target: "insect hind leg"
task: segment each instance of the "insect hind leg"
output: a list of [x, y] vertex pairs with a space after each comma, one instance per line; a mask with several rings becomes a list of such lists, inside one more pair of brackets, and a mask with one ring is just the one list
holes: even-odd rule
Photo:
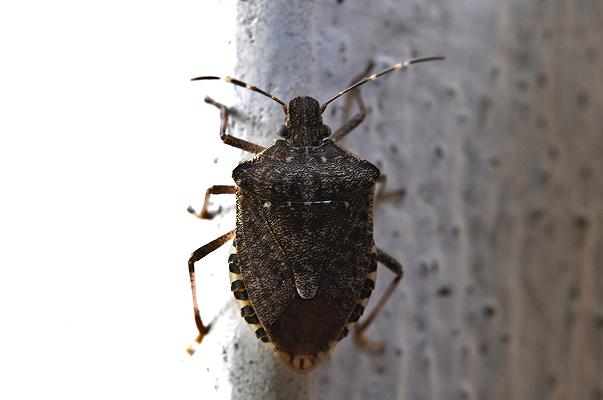
[[362, 347], [377, 353], [383, 353], [385, 349], [385, 343], [371, 340], [365, 337], [364, 332], [381, 312], [384, 306], [403, 277], [403, 267], [398, 261], [381, 250], [377, 248], [376, 260], [392, 271], [396, 275], [370, 314], [360, 323], [356, 327], [354, 336], [356, 343]]
[[197, 337], [191, 346], [187, 350], [190, 355], [194, 354], [196, 348], [201, 342], [209, 330], [209, 326], [204, 325], [201, 318], [198, 305], [196, 291], [195, 268], [194, 264], [198, 261], [234, 238], [236, 234], [234, 229], [193, 251], [188, 263], [188, 268], [193, 300], [194, 314], [195, 323], [199, 332]]

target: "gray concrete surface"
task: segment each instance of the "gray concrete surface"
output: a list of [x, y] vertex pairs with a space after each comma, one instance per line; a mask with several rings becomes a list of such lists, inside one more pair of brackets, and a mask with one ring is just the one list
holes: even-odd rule
[[[344, 141], [345, 147], [382, 167], [391, 188], [406, 187], [408, 194], [404, 202], [381, 204], [375, 211], [376, 242], [405, 264], [406, 276], [384, 313], [367, 334], [388, 344], [388, 352], [382, 357], [367, 353], [348, 340], [337, 346], [329, 360], [308, 376], [296, 376], [284, 368], [250, 333], [231, 306], [214, 325], [225, 352], [224, 367], [213, 372], [216, 382], [227, 381], [233, 386], [232, 399], [584, 399], [603, 399], [603, 181], [599, 175], [603, 168], [603, 62], [601, 53], [603, 12], [600, 1], [527, 0], [491, 1], [401, 1], [363, 2], [358, 0], [293, 2], [279, 1], [239, 1], [237, 14], [237, 77], [267, 90], [286, 101], [297, 95], [310, 95], [324, 101], [339, 91], [373, 59], [377, 70], [417, 55], [445, 54], [447, 62], [420, 65], [406, 72], [390, 74], [362, 88], [369, 111], [366, 122]], [[232, 130], [263, 145], [270, 143], [283, 120], [281, 109], [267, 98], [239, 89], [236, 107], [240, 112]], [[341, 123], [343, 100], [331, 107], [326, 120], [333, 129]], [[385, 270], [380, 271], [376, 293], [382, 292], [392, 276]]]

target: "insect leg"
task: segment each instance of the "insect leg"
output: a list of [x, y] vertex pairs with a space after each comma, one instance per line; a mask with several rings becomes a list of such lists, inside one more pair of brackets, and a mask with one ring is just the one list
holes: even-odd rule
[[[359, 112], [350, 119], [332, 135], [331, 139], [335, 142], [339, 141], [355, 128], [362, 123], [366, 115], [366, 108], [360, 92], [359, 90], [352, 90], [346, 97], [344, 108], [344, 117], [346, 120], [350, 108], [353, 101], [355, 101], [359, 108]], [[356, 82], [369, 73], [374, 64], [371, 60], [363, 73], [353, 79], [352, 83]]]
[[193, 207], [189, 206], [187, 209], [188, 212], [196, 216], [201, 219], [212, 219], [215, 215], [219, 213], [220, 211], [210, 213], [208, 210], [210, 196], [213, 194], [236, 194], [236, 187], [229, 185], [214, 185], [207, 189], [202, 209], [198, 214]]
[[219, 133], [222, 140], [225, 144], [256, 154], [264, 150], [264, 147], [258, 145], [232, 136], [226, 132], [230, 111], [227, 106], [217, 102], [210, 97], [206, 96], [204, 100], [205, 102], [214, 106], [220, 110], [221, 116], [221, 124]]
[[383, 342], [378, 342], [367, 339], [364, 335], [364, 332], [378, 315], [382, 310], [384, 306], [403, 277], [403, 269], [401, 264], [396, 260], [381, 250], [377, 248], [377, 261], [381, 263], [389, 269], [396, 275], [370, 314], [360, 323], [356, 327], [354, 336], [357, 343], [361, 346], [378, 353], [383, 353], [385, 346]]
[[405, 188], [400, 188], [394, 191], [386, 192], [386, 185], [387, 179], [386, 175], [379, 175], [378, 181], [380, 184], [376, 194], [376, 198], [375, 198], [377, 202], [386, 201], [392, 201], [401, 200], [405, 197], [406, 193]]
[[188, 353], [192, 355], [195, 351], [196, 347], [200, 344], [203, 338], [209, 330], [209, 326], [204, 325], [200, 316], [196, 292], [195, 269], [194, 263], [201, 259], [234, 238], [235, 236], [235, 231], [234, 229], [199, 248], [193, 252], [188, 262], [189, 277], [191, 286], [194, 310], [194, 318], [199, 334], [193, 343], [188, 349]]

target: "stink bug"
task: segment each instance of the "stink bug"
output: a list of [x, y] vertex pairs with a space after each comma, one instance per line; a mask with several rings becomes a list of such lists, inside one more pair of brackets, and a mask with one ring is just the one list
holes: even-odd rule
[[[376, 246], [373, 239], [373, 201], [384, 197], [384, 177], [376, 166], [344, 150], [337, 143], [364, 120], [366, 110], [358, 91], [351, 92], [361, 110], [332, 135], [329, 126], [323, 125], [321, 115], [333, 100], [382, 75], [421, 62], [444, 59], [438, 56], [408, 60], [360, 80], [322, 104], [310, 97], [296, 97], [287, 104], [273, 95], [254, 86], [230, 77], [201, 76], [192, 80], [223, 80], [267, 96], [281, 105], [285, 113], [285, 124], [278, 133], [283, 137], [266, 148], [232, 136], [226, 132], [229, 114], [227, 107], [207, 97], [205, 101], [221, 111], [220, 137], [224, 143], [256, 154], [251, 158], [240, 163], [233, 171], [234, 186], [212, 186], [207, 190], [203, 207], [199, 213], [189, 206], [189, 211], [204, 220], [214, 216], [207, 209], [212, 194], [236, 194], [236, 228], [194, 251], [188, 263], [193, 299], [195, 321], [199, 332], [194, 344], [198, 345], [209, 330], [200, 317], [196, 294], [194, 263], [229, 241], [234, 240], [228, 261], [232, 291], [241, 311], [242, 316], [260, 340], [270, 346], [280, 359], [294, 371], [305, 373], [314, 368], [338, 342], [355, 327], [355, 339], [361, 345], [377, 351], [383, 351], [383, 344], [367, 340], [362, 334], [378, 314], [403, 276], [402, 265]], [[371, 313], [357, 325], [375, 285], [377, 263], [381, 263], [394, 273], [395, 277]], [[383, 182], [375, 197], [375, 188], [378, 181]]]

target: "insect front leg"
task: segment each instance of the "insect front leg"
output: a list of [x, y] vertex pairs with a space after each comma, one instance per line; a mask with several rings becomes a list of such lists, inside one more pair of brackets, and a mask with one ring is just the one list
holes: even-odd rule
[[388, 300], [391, 296], [396, 287], [403, 277], [403, 267], [399, 262], [381, 250], [377, 248], [376, 259], [389, 269], [396, 275], [370, 314], [360, 323], [356, 327], [354, 337], [357, 343], [361, 346], [377, 353], [381, 353], [384, 351], [385, 347], [384, 343], [370, 340], [364, 336], [364, 332], [379, 314]]
[[205, 102], [214, 106], [219, 109], [221, 114], [220, 137], [225, 144], [250, 152], [256, 154], [264, 150], [264, 147], [258, 145], [232, 136], [226, 132], [230, 111], [228, 107], [222, 104], [217, 102], [210, 97], [206, 96], [204, 100]]
[[194, 264], [201, 259], [234, 238], [236, 234], [234, 229], [204, 245], [193, 252], [188, 262], [188, 268], [193, 300], [195, 322], [199, 333], [192, 345], [187, 349], [188, 353], [192, 355], [204, 337], [209, 332], [209, 327], [203, 324], [200, 314], [197, 300], [195, 274], [195, 268]]
[[211, 219], [221, 211], [220, 208], [218, 211], [209, 213], [208, 209], [209, 205], [209, 200], [211, 195], [220, 194], [236, 194], [236, 187], [229, 185], [214, 185], [206, 190], [204, 202], [201, 211], [197, 213], [193, 207], [189, 205], [187, 211], [201, 219]]
[[[359, 89], [357, 89], [350, 92], [346, 97], [344, 108], [344, 118], [347, 118], [349, 110], [354, 101], [358, 106], [359, 112], [350, 119], [345, 122], [331, 137], [334, 142], [338, 142], [355, 128], [362, 123], [366, 116], [366, 108]], [[374, 65], [371, 60], [363, 73], [353, 79], [350, 84], [354, 84], [364, 76], [368, 74]]]

